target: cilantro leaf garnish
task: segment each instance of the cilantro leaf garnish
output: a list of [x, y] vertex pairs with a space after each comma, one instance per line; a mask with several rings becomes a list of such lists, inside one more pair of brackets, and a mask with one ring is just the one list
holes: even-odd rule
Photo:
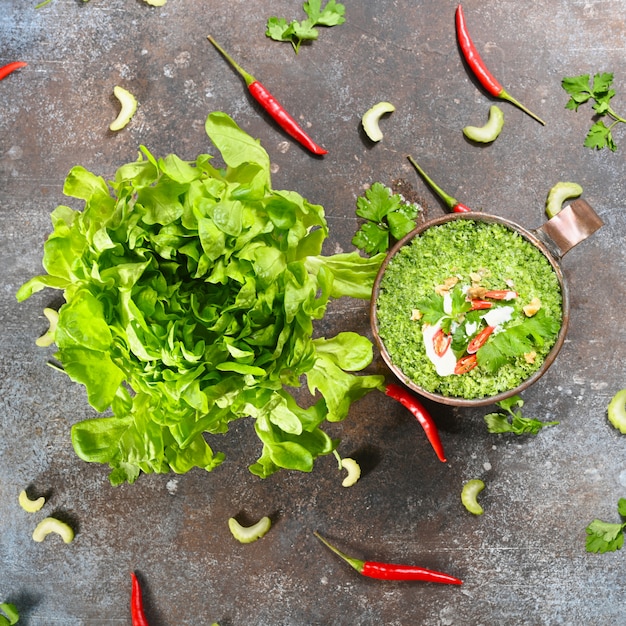
[[[443, 332], [447, 334], [453, 333], [457, 346], [452, 345], [455, 350], [458, 348], [458, 344], [462, 337], [466, 337], [461, 322], [467, 320], [466, 315], [469, 311], [471, 307], [471, 303], [467, 300], [463, 291], [460, 285], [456, 285], [450, 292], [449, 308], [446, 312], [445, 300], [443, 296], [436, 292], [429, 294], [422, 300], [417, 303], [416, 307], [422, 315], [421, 319], [423, 323], [433, 326], [439, 323]], [[467, 344], [466, 340], [463, 349]]]
[[276, 41], [287, 42], [291, 43], [297, 55], [301, 45], [304, 41], [313, 41], [317, 39], [319, 34], [316, 26], [330, 27], [342, 24], [345, 20], [345, 8], [343, 4], [338, 3], [334, 0], [329, 0], [323, 8], [320, 0], [310, 0], [303, 4], [304, 12], [308, 15], [306, 19], [300, 21], [296, 20], [289, 22], [284, 18], [270, 17], [267, 22], [266, 31], [266, 36]]
[[626, 119], [618, 115], [611, 106], [610, 102], [617, 92], [611, 88], [613, 73], [596, 73], [591, 81], [589, 74], [572, 77], [565, 77], [562, 81], [562, 87], [571, 96], [564, 108], [576, 111], [580, 105], [592, 100], [592, 107], [598, 117], [606, 116], [613, 121], [607, 126], [603, 120], [597, 120], [590, 128], [584, 142], [585, 147], [599, 150], [606, 148], [616, 152], [617, 147], [612, 134], [614, 127], [620, 123], [626, 123]]
[[[596, 553], [602, 553], [614, 551], [621, 549], [624, 543], [624, 530], [626, 527], [626, 522], [620, 523], [609, 523], [595, 518], [586, 528], [586, 551]], [[626, 498], [620, 498], [618, 501], [618, 513], [622, 518], [626, 518]]]
[[416, 227], [415, 219], [421, 210], [419, 205], [412, 203], [408, 203], [398, 194], [394, 194], [390, 189], [379, 182], [375, 182], [366, 191], [364, 195], [357, 198], [357, 204], [356, 214], [367, 221], [359, 228], [352, 241], [353, 245], [368, 254], [375, 254], [379, 252], [384, 252], [390, 247], [390, 237], [398, 241]]
[[444, 300], [443, 296], [433, 292], [417, 303], [417, 308], [422, 315], [421, 319], [424, 324], [435, 325], [442, 318], [446, 315], [444, 308]]
[[524, 319], [521, 323], [511, 326], [496, 334], [484, 345], [477, 351], [478, 364], [492, 373], [496, 372], [503, 364], [512, 359], [532, 351], [535, 345], [542, 345], [544, 341], [558, 333], [560, 326], [559, 321], [545, 314], [545, 310], [541, 309], [533, 316]]
[[[494, 434], [511, 433], [518, 435], [530, 434], [535, 435], [544, 427], [559, 425], [558, 421], [543, 422], [533, 418], [524, 417], [519, 409], [523, 406], [524, 402], [518, 394], [496, 403], [506, 413], [498, 412], [489, 414], [484, 417], [489, 432]], [[518, 410], [514, 411], [514, 407], [518, 407]]]

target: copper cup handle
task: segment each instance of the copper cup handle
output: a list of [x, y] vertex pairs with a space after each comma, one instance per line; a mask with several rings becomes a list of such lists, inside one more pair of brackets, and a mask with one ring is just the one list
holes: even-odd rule
[[580, 197], [564, 208], [534, 232], [537, 236], [550, 250], [556, 258], [560, 258], [576, 245], [586, 239], [603, 225], [603, 221], [585, 200]]

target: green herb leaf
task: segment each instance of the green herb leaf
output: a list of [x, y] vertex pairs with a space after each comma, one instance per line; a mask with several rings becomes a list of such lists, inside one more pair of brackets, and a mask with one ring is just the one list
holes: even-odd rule
[[611, 100], [616, 94], [615, 90], [611, 89], [612, 82], [614, 77], [612, 73], [596, 73], [591, 81], [588, 74], [572, 77], [567, 77], [562, 80], [562, 86], [570, 97], [564, 108], [577, 111], [579, 106], [588, 101], [593, 101], [592, 108], [598, 116], [607, 116], [612, 119], [612, 123], [608, 126], [601, 120], [597, 120], [591, 127], [585, 138], [584, 147], [600, 150], [606, 148], [616, 152], [617, 148], [612, 133], [613, 127], [618, 123], [626, 123], [626, 119], [618, 115], [611, 107]]
[[292, 21], [288, 32], [288, 36], [294, 44], [294, 48], [297, 54], [301, 45], [305, 41], [313, 41], [318, 39], [319, 33], [314, 24], [311, 20], [304, 20], [300, 22], [296, 21]]
[[358, 216], [373, 222], [380, 223], [390, 212], [397, 211], [400, 205], [400, 199], [397, 194], [393, 194], [391, 190], [387, 187], [378, 182], [374, 182], [366, 191], [364, 195], [359, 197], [356, 202], [357, 208], [356, 213]]
[[612, 151], [616, 151], [617, 147], [612, 136], [611, 130], [606, 126], [601, 119], [592, 125], [584, 141], [584, 146], [588, 148], [600, 150], [604, 148], [608, 148]]
[[266, 29], [266, 36], [277, 41], [283, 41], [289, 38], [290, 34], [288, 31], [290, 25], [285, 18], [271, 17], [267, 20]]
[[624, 534], [623, 532], [625, 524], [603, 522], [603, 521], [596, 519], [586, 528], [586, 551], [596, 553], [602, 553], [614, 551], [621, 549], [624, 543]]
[[345, 6], [333, 0], [329, 0], [321, 11], [321, 4], [320, 0], [310, 0], [309, 2], [305, 2], [303, 6], [304, 10], [312, 21], [317, 24], [329, 27], [339, 25], [345, 22]]
[[534, 316], [527, 318], [517, 325], [507, 327], [503, 331], [493, 335], [477, 352], [478, 364], [493, 374], [506, 362], [531, 351], [535, 345], [542, 345], [543, 341], [556, 335], [560, 328], [560, 322], [545, 314], [544, 310], [540, 309]]
[[317, 39], [319, 34], [315, 27], [320, 26], [330, 27], [342, 24], [345, 20], [345, 6], [333, 0], [329, 0], [322, 9], [320, 0], [310, 0], [304, 3], [303, 8], [308, 17], [301, 21], [293, 20], [289, 23], [285, 18], [269, 17], [266, 26], [266, 36], [274, 40], [291, 43], [297, 55], [302, 43], [306, 41], [313, 41]]
[[524, 404], [523, 399], [518, 395], [514, 395], [497, 403], [499, 407], [506, 411], [511, 412], [513, 407], [517, 407], [522, 408]]
[[[626, 527], [626, 522], [620, 523], [610, 523], [596, 519], [586, 527], [586, 551], [597, 553], [602, 553], [619, 550], [623, 547], [624, 541], [624, 530]], [[626, 517], [626, 498], [620, 498], [618, 501], [618, 513], [622, 518]]]
[[415, 215], [409, 216], [400, 206], [400, 208], [387, 214], [387, 222], [389, 226], [389, 230], [391, 235], [396, 241], [401, 239], [416, 227]]
[[[466, 298], [462, 288], [458, 284], [450, 291], [450, 310], [446, 313], [445, 306], [445, 298], [434, 291], [422, 300], [416, 303], [416, 307], [422, 315], [422, 322], [433, 326], [440, 322], [443, 331], [448, 335], [451, 331], [453, 322], [459, 323], [453, 336], [453, 341], [455, 341], [457, 346], [462, 340], [466, 338], [464, 327], [460, 322], [466, 319], [466, 314], [471, 308], [471, 303]], [[463, 347], [464, 349], [468, 343], [466, 341]]]
[[383, 252], [389, 249], [389, 232], [386, 228], [382, 227], [378, 224], [371, 222], [365, 222], [360, 228], [352, 239], [352, 244], [368, 254], [375, 254], [379, 252]]
[[542, 428], [551, 426], [558, 425], [558, 421], [543, 422], [539, 420], [532, 418], [523, 417], [521, 411], [513, 411], [514, 407], [522, 407], [524, 402], [519, 395], [514, 395], [495, 404], [507, 412], [505, 413], [498, 412], [489, 414], [484, 417], [489, 432], [494, 434], [511, 433], [518, 435], [522, 435], [527, 434], [536, 435]]
[[432, 292], [424, 299], [416, 303], [416, 307], [422, 315], [422, 322], [433, 326], [439, 322], [446, 314], [444, 308], [444, 297], [434, 292]]
[[495, 434], [508, 433], [512, 433], [516, 435], [522, 435], [527, 434], [536, 435], [542, 428], [559, 424], [557, 421], [545, 422], [531, 418], [523, 417], [518, 411], [510, 418], [506, 414], [500, 413], [494, 413], [486, 415], [484, 419], [487, 425], [488, 431]]
[[592, 96], [590, 81], [590, 76], [588, 74], [574, 77], [567, 77], [562, 80], [562, 87], [570, 96], [570, 100], [566, 103], [566, 108], [577, 111], [579, 106], [589, 100]]
[[[141, 473], [187, 472], [195, 466], [211, 472], [225, 457], [210, 446], [210, 435], [226, 433], [232, 420], [251, 417], [263, 446], [261, 457], [249, 469], [263, 477], [281, 468], [311, 471], [316, 457], [331, 453], [337, 444], [322, 430], [323, 422], [342, 420], [355, 400], [382, 384], [382, 377], [359, 375], [373, 358], [371, 341], [354, 333], [343, 333], [334, 338], [314, 339], [314, 322], [323, 318], [331, 298], [354, 297], [368, 300], [384, 254], [365, 259], [356, 252], [326, 256], [321, 251], [328, 232], [323, 207], [310, 203], [296, 192], [272, 190], [268, 153], [227, 115], [217, 112], [209, 116], [204, 127], [224, 162], [218, 169], [206, 153], [189, 163], [172, 154], [160, 160], [143, 147], [138, 161], [121, 166], [110, 184], [81, 167], [74, 167], [65, 181], [64, 192], [85, 202], [81, 211], [59, 206], [52, 214], [53, 231], [44, 245], [44, 275], [32, 279], [17, 291], [20, 301], [46, 286], [62, 290], [65, 298], [53, 336], [63, 370], [73, 380], [85, 386], [89, 403], [99, 412], [111, 411], [111, 416], [82, 420], [71, 427], [72, 443], [78, 455], [85, 461], [109, 464], [111, 484], [133, 483]], [[294, 399], [308, 385], [316, 404], [304, 410]]]
[[593, 84], [593, 89], [594, 97], [604, 97], [608, 94], [611, 93], [611, 98], [615, 93], [610, 91], [610, 87], [613, 81], [614, 77], [613, 73], [598, 73], [594, 75]]
[[356, 214], [367, 221], [359, 228], [352, 241], [353, 245], [368, 254], [374, 254], [388, 250], [390, 243], [390, 235], [394, 240], [399, 240], [414, 229], [416, 225], [415, 219], [421, 210], [419, 205], [407, 202], [398, 194], [394, 194], [390, 189], [379, 182], [375, 182], [368, 188], [363, 196], [358, 197], [356, 203], [357, 207]]

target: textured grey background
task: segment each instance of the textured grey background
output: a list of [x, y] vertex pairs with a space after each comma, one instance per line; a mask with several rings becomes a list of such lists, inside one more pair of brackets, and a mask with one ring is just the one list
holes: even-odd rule
[[[484, 121], [490, 100], [476, 85], [461, 62], [454, 34], [454, 2], [447, 0], [363, 0], [347, 3], [347, 23], [321, 32], [319, 40], [295, 56], [290, 46], [268, 40], [263, 33], [268, 16], [304, 19], [300, 2], [283, 0], [171, 0], [159, 9], [138, 0], [57, 0], [35, 11], [36, 0], [2, 0], [0, 15], [0, 63], [23, 58], [30, 65], [0, 83], [0, 261], [3, 296], [0, 306], [0, 599], [18, 604], [24, 626], [129, 624], [129, 570], [137, 570], [144, 586], [146, 611], [152, 626], [206, 625], [218, 620], [221, 626], [390, 625], [610, 625], [626, 623], [626, 554], [587, 555], [584, 528], [595, 517], [617, 522], [616, 501], [626, 494], [626, 440], [606, 422], [606, 407], [614, 392], [626, 386], [624, 321], [626, 126], [615, 129], [618, 152], [593, 152], [581, 146], [592, 117], [589, 105], [576, 113], [563, 109], [568, 97], [559, 85], [564, 76], [609, 71], [615, 72], [615, 109], [626, 114], [625, 0], [527, 2], [466, 0], [463, 7], [475, 42], [504, 86], [547, 121], [545, 128], [504, 102], [505, 128], [495, 144], [479, 149], [464, 140], [460, 128]], [[142, 476], [134, 486], [110, 487], [105, 467], [87, 465], [73, 454], [69, 426], [92, 413], [82, 389], [45, 365], [51, 353], [33, 344], [47, 326], [41, 309], [58, 301], [57, 293], [43, 292], [18, 306], [13, 295], [23, 282], [40, 271], [42, 244], [50, 230], [49, 213], [61, 203], [64, 175], [77, 163], [107, 178], [122, 164], [135, 159], [141, 143], [160, 157], [172, 152], [187, 159], [212, 149], [204, 132], [206, 115], [224, 110], [268, 149], [274, 167], [274, 188], [293, 189], [326, 208], [331, 231], [326, 251], [348, 250], [356, 227], [355, 200], [370, 183], [405, 179], [424, 200], [432, 217], [444, 210], [405, 160], [410, 152], [443, 187], [463, 202], [536, 229], [543, 221], [545, 195], [557, 180], [575, 180], [606, 223], [598, 233], [566, 255], [562, 264], [572, 292], [570, 332], [561, 353], [547, 375], [524, 394], [528, 415], [562, 422], [533, 439], [488, 435], [482, 417], [487, 411], [429, 406], [440, 425], [449, 463], [439, 464], [413, 417], [378, 392], [355, 404], [348, 420], [329, 429], [342, 439], [341, 452], [361, 459], [365, 475], [352, 489], [344, 489], [333, 458], [320, 459], [311, 475], [283, 473], [261, 481], [245, 469], [260, 451], [250, 424], [238, 424], [219, 446], [228, 453], [227, 462], [212, 474]], [[210, 33], [269, 88], [330, 152], [322, 159], [312, 158], [261, 113], [241, 82], [205, 39]], [[420, 563], [458, 575], [466, 582], [461, 588], [365, 580], [325, 550], [311, 534], [317, 528], [356, 557]], [[29, 537], [41, 514], [29, 515], [17, 506], [17, 493], [26, 486], [49, 497], [45, 512], [65, 516], [78, 531], [69, 547], [52, 538], [38, 545]], [[369, 331], [366, 302], [334, 302], [318, 332]], [[242, 547], [229, 535], [226, 518], [241, 513], [253, 520], [272, 513], [274, 528], [259, 542]], [[380, 99], [393, 101], [397, 111], [383, 121], [384, 142], [371, 147], [360, 132], [360, 115]], [[114, 135], [106, 129], [118, 111], [111, 89], [119, 83], [137, 95], [140, 106], [129, 127]], [[464, 480], [484, 478], [483, 517], [470, 517], [458, 499]]]

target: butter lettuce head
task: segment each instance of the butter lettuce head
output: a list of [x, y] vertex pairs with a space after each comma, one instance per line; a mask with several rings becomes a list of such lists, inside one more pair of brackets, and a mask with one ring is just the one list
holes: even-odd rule
[[323, 429], [323, 423], [344, 420], [352, 403], [383, 383], [380, 376], [358, 374], [372, 362], [373, 349], [369, 339], [348, 331], [331, 338], [313, 337], [314, 321], [323, 318], [330, 299], [345, 296], [368, 299], [382, 257], [362, 258], [356, 252], [323, 257], [322, 246], [329, 233], [323, 210], [295, 192], [272, 190], [268, 153], [227, 115], [216, 111], [207, 117], [206, 131], [225, 163], [218, 168], [208, 153], [186, 162], [175, 155], [157, 159], [142, 145], [137, 161], [119, 167], [113, 180], [108, 182], [78, 165], [71, 170], [64, 184], [65, 195], [84, 201], [82, 211], [59, 205], [51, 215], [53, 229], [43, 248], [43, 273], [21, 286], [16, 296], [20, 302], [46, 287], [64, 292], [54, 336], [57, 358], [68, 377], [85, 387], [88, 401], [103, 416], [75, 423], [70, 434], [76, 453], [85, 461], [109, 464], [111, 483], [134, 482], [141, 472], [186, 472], [195, 467], [211, 471], [225, 458], [211, 447], [216, 435], [226, 433], [232, 420], [252, 418], [262, 453], [249, 471], [264, 478], [281, 468], [311, 472], [316, 457], [331, 453], [338, 444]]

